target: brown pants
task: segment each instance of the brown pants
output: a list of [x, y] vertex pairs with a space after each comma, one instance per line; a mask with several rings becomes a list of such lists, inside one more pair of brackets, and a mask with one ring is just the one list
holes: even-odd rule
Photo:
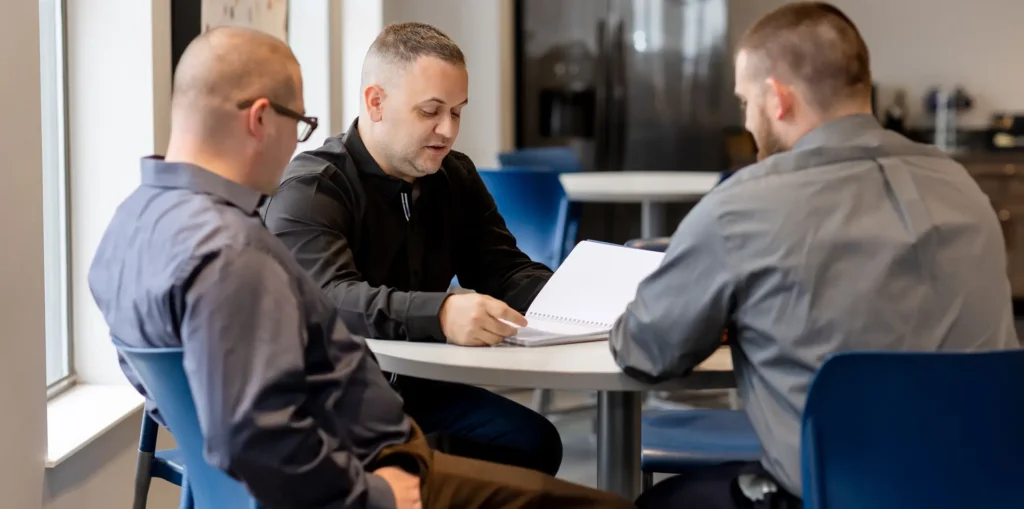
[[536, 471], [448, 455], [431, 449], [419, 428], [413, 422], [413, 437], [409, 442], [384, 449], [371, 467], [398, 466], [417, 473], [422, 481], [423, 509], [525, 509], [529, 508], [588, 509], [621, 509], [634, 508], [633, 504], [613, 494], [566, 482]]

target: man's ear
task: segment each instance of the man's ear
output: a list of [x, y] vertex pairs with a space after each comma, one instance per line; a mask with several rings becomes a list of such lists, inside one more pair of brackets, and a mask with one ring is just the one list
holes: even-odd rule
[[246, 112], [246, 120], [248, 128], [254, 137], [259, 141], [263, 141], [266, 135], [267, 127], [265, 123], [265, 116], [269, 107], [269, 102], [266, 98], [262, 98], [255, 101], [251, 107]]
[[766, 92], [766, 111], [770, 117], [780, 120], [787, 116], [793, 109], [795, 99], [792, 87], [782, 83], [772, 77], [765, 79]]
[[386, 96], [386, 92], [378, 85], [370, 85], [364, 89], [363, 96], [365, 107], [371, 121], [378, 122], [382, 119], [382, 104]]

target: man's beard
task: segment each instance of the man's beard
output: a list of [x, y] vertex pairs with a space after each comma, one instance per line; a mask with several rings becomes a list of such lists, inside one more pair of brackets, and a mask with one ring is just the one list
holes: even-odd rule
[[752, 133], [758, 149], [757, 160], [760, 161], [775, 154], [789, 150], [772, 128], [768, 115], [761, 111], [761, 129], [757, 133]]

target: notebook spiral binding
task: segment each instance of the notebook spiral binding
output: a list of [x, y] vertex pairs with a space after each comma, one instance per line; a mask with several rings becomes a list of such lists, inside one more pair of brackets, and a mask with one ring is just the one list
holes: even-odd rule
[[528, 312], [525, 318], [535, 318], [547, 321], [552, 321], [556, 322], [590, 326], [607, 328], [611, 328], [612, 324], [602, 322], [570, 318], [559, 316], [542, 313]]

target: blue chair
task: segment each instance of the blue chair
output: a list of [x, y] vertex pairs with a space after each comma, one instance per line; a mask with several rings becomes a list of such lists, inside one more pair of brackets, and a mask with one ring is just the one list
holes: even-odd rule
[[259, 509], [243, 485], [220, 470], [207, 463], [203, 455], [204, 442], [191, 393], [183, 367], [183, 357], [181, 348], [135, 348], [126, 346], [115, 339], [114, 344], [136, 373], [149, 396], [155, 401], [166, 424], [174, 436], [184, 461], [185, 466], [180, 507], [184, 509], [192, 506], [193, 500], [195, 509]]
[[499, 163], [503, 167], [525, 167], [546, 168], [556, 172], [578, 172], [582, 170], [582, 164], [576, 152], [568, 147], [536, 147], [532, 148], [522, 148], [498, 154]]
[[737, 410], [701, 409], [681, 410], [648, 410], [643, 413], [641, 425], [641, 469], [643, 476], [642, 486], [645, 490], [653, 486], [653, 473], [680, 473], [691, 467], [713, 465], [736, 461], [756, 461], [761, 459], [763, 453], [760, 441], [745, 413]]
[[[504, 168], [532, 168], [537, 170], [552, 171], [559, 173], [570, 173], [582, 171], [582, 164], [577, 153], [569, 147], [535, 147], [531, 148], [521, 148], [510, 152], [500, 153], [498, 157], [500, 165]], [[570, 202], [566, 222], [566, 229], [560, 261], [564, 260], [575, 245], [582, 211], [581, 204]]]
[[804, 507], [808, 509], [1003, 508], [1024, 507], [1020, 492], [1020, 475], [1024, 470], [1024, 349], [997, 352], [975, 353], [860, 352], [836, 354], [827, 359], [812, 382], [802, 420], [802, 470]]
[[159, 425], [149, 414], [144, 412], [141, 427], [139, 450], [136, 467], [135, 487], [133, 509], [146, 509], [149, 490], [152, 478], [159, 478], [178, 486], [182, 486], [184, 473], [184, 463], [181, 453], [178, 449], [172, 449], [156, 451], [156, 447]]
[[528, 168], [509, 168], [498, 170], [480, 170], [479, 174], [495, 201], [498, 209], [504, 219], [509, 230], [516, 238], [518, 247], [533, 260], [544, 264], [555, 270], [562, 261], [569, 203], [556, 172], [538, 171]]

